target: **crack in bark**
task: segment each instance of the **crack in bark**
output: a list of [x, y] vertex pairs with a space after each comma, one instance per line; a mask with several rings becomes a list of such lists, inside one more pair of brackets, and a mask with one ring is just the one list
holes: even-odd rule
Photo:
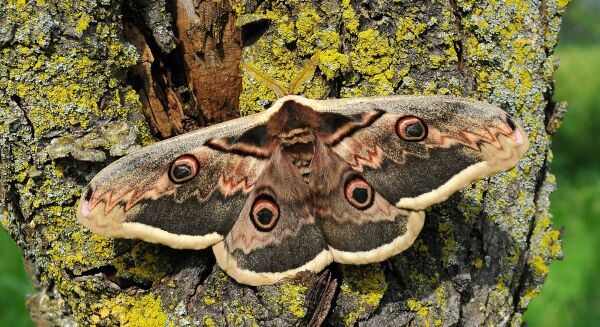
[[263, 34], [267, 32], [270, 26], [271, 22], [270, 18], [264, 18], [245, 24], [241, 28], [241, 38], [243, 47], [247, 47], [251, 46], [262, 37]]
[[[25, 214], [20, 205], [21, 201], [21, 197], [18, 191], [17, 187], [18, 183], [16, 181], [12, 180], [10, 176], [5, 176], [5, 173], [3, 169], [1, 178], [2, 182], [7, 186], [4, 188], [5, 196], [5, 201], [3, 201], [8, 211], [16, 218], [17, 222], [21, 222], [27, 224], [31, 221], [30, 216]], [[10, 142], [5, 142], [2, 150], [7, 151], [9, 156], [3, 157], [1, 161], [6, 162], [7, 157], [11, 160], [8, 162], [13, 162], [15, 157], [13, 151], [13, 147]], [[17, 173], [14, 171], [14, 165], [8, 164], [12, 173]], [[32, 161], [30, 156], [28, 162]]]
[[568, 106], [564, 103], [557, 103], [553, 101], [552, 96], [553, 91], [550, 91], [554, 89], [554, 82], [552, 82], [548, 90], [544, 91], [544, 98], [547, 102], [547, 105], [544, 109], [544, 124], [546, 128], [546, 132], [551, 135], [552, 135], [558, 130], [563, 119], [568, 110]]
[[239, 116], [239, 95], [241, 91], [241, 72], [239, 66], [241, 60], [242, 40], [242, 30], [236, 26], [232, 6], [229, 2], [214, 1], [206, 1], [195, 3], [188, 0], [182, 0], [175, 3], [172, 7], [172, 15], [175, 19], [174, 28], [180, 41], [181, 59], [185, 65], [185, 78], [192, 93], [198, 101], [198, 105], [206, 119], [208, 125], [231, 119]]
[[197, 282], [195, 284], [194, 282], [193, 290], [186, 300], [187, 304], [190, 305], [192, 304], [192, 300], [197, 293], [198, 293], [199, 289], [203, 287], [206, 281], [212, 272], [213, 269], [216, 264], [216, 262], [212, 256], [211, 259], [209, 263], [205, 264], [205, 266], [200, 275]]
[[333, 299], [337, 292], [338, 284], [336, 279], [331, 277], [332, 275], [329, 270], [325, 270], [324, 272], [319, 274], [316, 283], [312, 285], [306, 297], [309, 299], [316, 299], [308, 301], [311, 303], [307, 307], [307, 311], [312, 313], [311, 318], [308, 322], [307, 326], [314, 327], [322, 326], [330, 314], [332, 310]]
[[106, 280], [118, 286], [119, 290], [126, 290], [130, 289], [135, 288], [143, 290], [147, 290], [151, 289], [152, 285], [151, 283], [145, 283], [137, 282], [134, 280], [122, 277], [117, 276], [117, 270], [115, 266], [111, 265], [103, 265], [105, 266], [96, 267], [82, 272], [78, 274], [74, 273], [71, 269], [66, 268], [65, 271], [70, 278], [76, 281], [79, 280], [84, 280], [90, 277], [99, 275], [103, 276]]
[[519, 309], [521, 295], [525, 289], [527, 282], [527, 278], [530, 277], [529, 270], [529, 265], [527, 265], [527, 261], [530, 254], [531, 240], [536, 226], [540, 193], [542, 191], [548, 172], [548, 152], [544, 152], [544, 160], [541, 168], [536, 180], [536, 184], [534, 188], [534, 197], [533, 202], [536, 208], [535, 212], [531, 218], [528, 233], [526, 239], [526, 244], [520, 256], [515, 270], [515, 274], [519, 273], [518, 282], [512, 293], [513, 297], [513, 304], [512, 302], [513, 309], [510, 315], [511, 320], [517, 312], [521, 312], [520, 307]]
[[18, 192], [16, 189], [16, 182], [9, 182], [5, 185], [9, 186], [5, 189], [6, 199], [7, 199], [6, 204], [8, 211], [13, 215], [14, 215], [17, 221], [27, 224], [31, 221], [29, 216], [26, 216], [23, 212], [19, 204], [20, 202], [20, 197]]
[[154, 134], [163, 139], [188, 132], [201, 127], [239, 117], [239, 94], [241, 90], [241, 75], [239, 65], [241, 59], [242, 37], [242, 30], [235, 26], [235, 18], [231, 6], [228, 2], [212, 1], [193, 2], [188, 0], [170, 0], [165, 11], [175, 20], [170, 28], [178, 39], [177, 46], [165, 53], [155, 39], [154, 33], [147, 33], [149, 28], [135, 18], [145, 14], [136, 12], [144, 9], [132, 7], [125, 11], [123, 17], [125, 38], [135, 45], [143, 60], [132, 71], [131, 77], [142, 100], [144, 114], [149, 121]]
[[463, 34], [462, 16], [460, 8], [456, 0], [449, 0], [450, 7], [452, 12], [455, 17], [454, 23], [456, 27], [459, 39], [458, 41], [454, 40], [452, 42], [456, 52], [458, 60], [457, 65], [458, 70], [462, 73], [464, 73], [465, 64], [465, 60], [463, 56], [463, 44], [462, 40]]
[[[544, 36], [544, 41], [547, 39], [545, 37], [547, 33], [548, 23], [548, 11], [547, 0], [540, 0], [539, 9], [540, 20], [541, 30], [544, 32], [540, 35]], [[546, 42], [544, 42], [544, 48], [545, 52], [547, 56], [550, 55], [551, 51], [546, 45]]]
[[[205, 279], [200, 278], [196, 284], [195, 282], [192, 293], [188, 296], [187, 295], [186, 302], [187, 303], [186, 307], [192, 304], [192, 300], [196, 295], [201, 287], [202, 286], [204, 285]], [[210, 275], [210, 271], [212, 270], [207, 269], [208, 273], [209, 272], [206, 276]]]
[[168, 5], [166, 0], [131, 0], [125, 2], [125, 8], [131, 8], [132, 10], [126, 10], [125, 13], [128, 14], [131, 12], [137, 13], [140, 18], [135, 20], [143, 21], [145, 26], [151, 31], [152, 38], [156, 43], [162, 53], [169, 54], [175, 47], [177, 43], [177, 40], [173, 32], [172, 23], [172, 18], [169, 12], [166, 8]]
[[15, 103], [15, 104], [18, 109], [22, 112], [29, 130], [29, 133], [32, 138], [35, 137], [35, 131], [34, 126], [31, 120], [28, 115], [29, 115], [29, 113], [27, 109], [22, 104], [22, 100], [19, 96], [15, 95], [14, 95], [9, 98]]
[[464, 312], [463, 310], [464, 306], [467, 302], [467, 297], [465, 296], [463, 296], [462, 292], [459, 292], [460, 299], [459, 300], [460, 305], [459, 306], [459, 310], [458, 323], [463, 323], [463, 316]]
[[481, 326], [488, 326], [491, 325], [487, 323], [489, 316], [488, 303], [489, 305], [490, 294], [491, 293], [487, 292], [484, 306], [486, 308], [483, 321], [482, 320]]

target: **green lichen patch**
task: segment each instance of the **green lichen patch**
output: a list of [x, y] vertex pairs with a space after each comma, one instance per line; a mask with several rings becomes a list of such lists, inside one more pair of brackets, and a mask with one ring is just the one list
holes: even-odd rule
[[122, 326], [138, 327], [147, 326], [165, 326], [167, 321], [168, 314], [162, 306], [161, 298], [151, 293], [139, 296], [132, 296], [120, 294], [114, 298], [103, 298], [98, 302], [91, 305], [89, 309], [95, 313], [88, 317], [80, 317], [81, 321], [85, 321], [89, 324], [100, 325], [109, 325], [118, 324]]
[[346, 88], [342, 89], [342, 96], [346, 97], [357, 96], [390, 95], [394, 93], [394, 89], [397, 85], [398, 80], [393, 80], [397, 76], [395, 72], [396, 68], [395, 64], [397, 59], [394, 55], [394, 46], [386, 35], [382, 35], [379, 31], [372, 29], [368, 29], [358, 33], [356, 43], [350, 53], [350, 62], [355, 72], [361, 75], [365, 80], [360, 88]]
[[456, 303], [461, 298], [451, 282], [445, 281], [438, 284], [436, 288], [430, 293], [419, 299], [408, 299], [405, 304], [409, 311], [414, 312], [414, 322], [416, 325], [431, 326], [452, 326], [458, 322], [460, 313]]
[[337, 302], [340, 306], [337, 310], [336, 314], [342, 321], [347, 326], [353, 325], [360, 320], [366, 319], [378, 306], [388, 288], [388, 284], [382, 268], [380, 264], [365, 265], [357, 266], [340, 265], [342, 274], [342, 280], [340, 286], [340, 291]]
[[[316, 75], [307, 81], [306, 85], [300, 90], [302, 94], [312, 98], [323, 98], [330, 92], [330, 87], [326, 83], [326, 78], [332, 79], [340, 75], [342, 71], [348, 68], [349, 61], [346, 55], [340, 52], [342, 42], [339, 34], [329, 17], [333, 13], [341, 17], [341, 8], [334, 2], [327, 2], [318, 7], [302, 1], [292, 1], [285, 4], [281, 3], [275, 3], [260, 9], [263, 11], [246, 13], [242, 2], [237, 7], [240, 15], [239, 22], [251, 21], [254, 16], [258, 15], [269, 20], [274, 28], [269, 30], [268, 34], [258, 40], [251, 46], [245, 47], [242, 62], [258, 68], [262, 74], [287, 85], [292, 81], [310, 60], [309, 59], [320, 53], [318, 65], [327, 78]], [[265, 109], [275, 98], [275, 94], [261, 83], [253, 78], [253, 74], [244, 73], [242, 84], [243, 91], [240, 97], [240, 103], [242, 114], [247, 114]], [[289, 10], [294, 7], [298, 10]]]
[[258, 326], [260, 320], [271, 314], [262, 305], [259, 300], [258, 295], [245, 287], [240, 287], [238, 284], [232, 283], [232, 279], [225, 274], [218, 266], [215, 266], [212, 273], [205, 282], [199, 297], [200, 304], [205, 306], [206, 310], [203, 319], [205, 323], [210, 324], [213, 322], [217, 325], [242, 326]]
[[263, 287], [258, 294], [266, 305], [268, 310], [284, 317], [289, 317], [287, 321], [298, 321], [306, 316], [307, 312], [306, 303], [309, 288], [308, 285], [301, 280], [285, 280], [274, 286]]
[[123, 254], [113, 258], [110, 263], [117, 269], [116, 276], [133, 280], [140, 283], [150, 284], [162, 278], [167, 272], [171, 270], [169, 257], [170, 257], [169, 250], [165, 251], [164, 247], [154, 244], [138, 241], [118, 240], [119, 245], [123, 245], [123, 249], [118, 250]]
[[230, 305], [226, 304], [225, 309], [225, 319], [228, 325], [235, 326], [248, 326], [257, 327], [259, 326], [255, 317], [256, 313], [255, 309], [249, 305], [245, 305], [241, 304], [238, 300], [233, 300]]
[[210, 306], [214, 305], [219, 306], [223, 304], [224, 298], [224, 293], [226, 292], [226, 288], [229, 284], [231, 282], [231, 278], [226, 275], [226, 273], [217, 266], [215, 266], [210, 276], [206, 281], [202, 294], [204, 304]]
[[540, 199], [539, 204], [531, 237], [531, 245], [527, 259], [527, 264], [530, 268], [531, 273], [528, 277], [527, 282], [521, 286], [521, 296], [519, 300], [519, 305], [523, 310], [526, 309], [529, 303], [541, 290], [541, 286], [549, 271], [549, 265], [552, 260], [561, 259], [563, 255], [560, 238], [560, 231], [552, 229], [552, 216], [548, 213], [550, 193], [554, 190], [556, 181], [554, 175], [548, 174], [539, 193]]

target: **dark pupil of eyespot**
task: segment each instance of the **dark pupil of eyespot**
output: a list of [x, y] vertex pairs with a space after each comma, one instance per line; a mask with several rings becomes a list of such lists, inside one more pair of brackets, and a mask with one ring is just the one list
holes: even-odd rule
[[405, 131], [408, 136], [415, 137], [421, 137], [424, 132], [423, 126], [419, 123], [415, 123], [408, 125], [405, 129]]
[[189, 166], [185, 165], [179, 165], [174, 167], [173, 174], [175, 178], [180, 179], [186, 178], [192, 174], [191, 168]]
[[352, 192], [352, 198], [359, 203], [364, 203], [368, 201], [368, 190], [365, 188], [356, 187]]
[[262, 208], [257, 214], [257, 220], [263, 225], [268, 225], [270, 224], [273, 217], [273, 215], [272, 211], [271, 211], [266, 208]]

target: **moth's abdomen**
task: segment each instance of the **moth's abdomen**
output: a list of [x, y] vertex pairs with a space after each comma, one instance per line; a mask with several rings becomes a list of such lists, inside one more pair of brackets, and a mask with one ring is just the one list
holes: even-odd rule
[[283, 145], [283, 150], [286, 155], [288, 159], [294, 166], [298, 171], [304, 181], [304, 182], [308, 183], [312, 172], [312, 163], [314, 155], [314, 144], [312, 140], [306, 142], [299, 142], [287, 145]]

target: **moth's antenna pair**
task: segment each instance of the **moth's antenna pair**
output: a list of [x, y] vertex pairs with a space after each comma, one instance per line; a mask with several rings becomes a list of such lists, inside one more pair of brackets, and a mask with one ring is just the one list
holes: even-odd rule
[[288, 95], [297, 95], [304, 84], [313, 77], [318, 65], [319, 57], [319, 53], [315, 53], [302, 69], [299, 72], [296, 76], [294, 76], [287, 87], [280, 82], [260, 71], [260, 69], [250, 63], [241, 63], [242, 67], [254, 77], [259, 82], [270, 89], [276, 94], [278, 98]]

